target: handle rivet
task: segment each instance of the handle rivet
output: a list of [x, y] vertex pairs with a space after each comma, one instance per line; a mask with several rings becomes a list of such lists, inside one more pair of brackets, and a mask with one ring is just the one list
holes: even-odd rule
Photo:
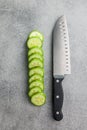
[[59, 80], [57, 78], [56, 82], [59, 83]]
[[56, 97], [58, 100], [59, 96], [59, 95], [57, 95]]
[[59, 115], [59, 112], [57, 110], [56, 114]]

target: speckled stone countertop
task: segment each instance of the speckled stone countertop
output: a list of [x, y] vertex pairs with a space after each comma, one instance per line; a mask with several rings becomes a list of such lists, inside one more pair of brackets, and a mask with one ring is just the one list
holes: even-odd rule
[[[0, 130], [87, 130], [87, 1], [85, 0], [0, 0]], [[52, 31], [57, 18], [63, 14], [65, 14], [67, 18], [70, 38], [71, 60], [72, 74], [66, 76], [63, 82], [64, 94], [64, 99], [63, 110], [64, 116], [63, 120], [59, 122], [55, 121], [52, 117], [52, 58]], [[43, 33], [45, 37], [44, 45], [43, 46], [45, 57], [45, 92], [47, 96], [47, 103], [42, 107], [34, 107], [29, 101], [27, 96], [28, 86], [27, 82], [28, 78], [27, 59], [27, 48], [25, 43], [29, 32], [34, 29], [37, 29]]]

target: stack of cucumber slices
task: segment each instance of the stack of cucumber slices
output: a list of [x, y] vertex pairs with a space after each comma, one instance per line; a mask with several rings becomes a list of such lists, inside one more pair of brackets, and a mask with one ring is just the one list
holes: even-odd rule
[[46, 95], [44, 93], [44, 57], [43, 50], [42, 48], [44, 39], [43, 35], [39, 32], [34, 30], [34, 31], [31, 32], [28, 39], [27, 43], [28, 51], [28, 61], [29, 65], [28, 63], [29, 71], [29, 92], [28, 94], [30, 98], [31, 102], [32, 103], [37, 106], [39, 106], [43, 105], [46, 101]]

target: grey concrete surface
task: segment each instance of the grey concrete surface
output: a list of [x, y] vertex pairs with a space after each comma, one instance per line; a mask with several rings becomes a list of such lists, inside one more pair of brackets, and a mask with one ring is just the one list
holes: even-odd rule
[[[0, 0], [0, 130], [87, 130], [87, 1], [85, 0]], [[67, 16], [70, 39], [71, 57], [72, 73], [69, 77], [67, 74], [63, 83], [64, 93], [64, 102], [63, 109], [64, 117], [61, 122], [56, 122], [52, 117], [52, 102], [51, 98], [52, 94], [52, 39], [52, 31], [55, 23], [58, 17], [63, 14]], [[45, 55], [45, 92], [47, 96], [47, 103], [42, 107], [34, 107], [32, 104], [31, 105], [27, 96], [28, 86], [27, 82], [28, 78], [27, 59], [27, 50], [25, 42], [29, 33], [32, 29], [37, 29], [43, 33], [45, 37], [45, 41], [43, 47]]]

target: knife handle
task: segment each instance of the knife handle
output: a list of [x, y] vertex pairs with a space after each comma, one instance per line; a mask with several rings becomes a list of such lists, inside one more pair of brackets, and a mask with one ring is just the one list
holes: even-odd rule
[[53, 77], [53, 116], [55, 120], [60, 121], [63, 117], [62, 109], [63, 101], [63, 93], [62, 84], [62, 80], [65, 78], [57, 78]]

